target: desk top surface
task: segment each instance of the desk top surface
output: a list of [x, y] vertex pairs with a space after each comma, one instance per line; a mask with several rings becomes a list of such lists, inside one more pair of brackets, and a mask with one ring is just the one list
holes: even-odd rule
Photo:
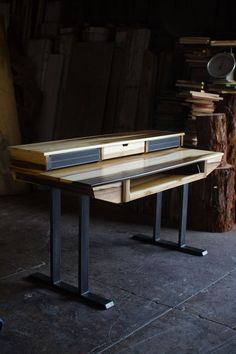
[[[95, 198], [118, 203], [125, 202], [191, 182], [204, 178], [220, 164], [223, 153], [181, 147], [181, 138], [184, 133], [171, 133], [151, 131], [152, 132], [140, 132], [124, 135], [116, 134], [99, 137], [95, 137], [67, 140], [66, 141], [25, 145], [11, 148], [27, 154], [19, 155], [23, 164], [19, 164], [14, 155], [12, 159], [12, 172], [16, 179], [36, 183], [72, 190], [83, 194], [87, 194]], [[98, 160], [65, 167], [52, 170], [39, 169], [37, 165], [29, 163], [30, 159], [28, 157], [32, 152], [47, 153], [54, 151], [62, 151], [62, 147], [66, 151], [65, 147], [71, 150], [72, 146], [77, 149], [93, 146], [99, 146], [99, 154], [102, 150], [104, 155]], [[128, 141], [127, 145], [132, 147], [125, 156], [120, 155], [120, 149], [123, 155], [123, 144]], [[109, 145], [108, 152], [108, 159], [105, 155], [106, 151], [101, 148], [102, 144]], [[69, 156], [73, 161], [74, 155], [67, 153], [58, 157], [64, 158]], [[171, 148], [163, 148], [167, 142]], [[114, 149], [114, 144], [119, 144], [118, 149]], [[114, 159], [114, 152], [116, 155], [118, 150], [118, 154]], [[151, 150], [154, 146], [155, 151]]]
[[52, 171], [42, 171], [18, 167], [13, 167], [13, 170], [29, 176], [33, 176], [42, 179], [42, 181], [54, 181], [64, 183], [76, 183], [82, 185], [87, 185], [94, 187], [99, 185], [106, 184], [147, 175], [162, 172], [197, 163], [202, 162], [216, 158], [220, 160], [223, 154], [220, 152], [212, 152], [203, 150], [191, 149], [179, 147], [175, 149], [170, 149], [144, 154], [119, 158], [83, 165], [64, 168]]

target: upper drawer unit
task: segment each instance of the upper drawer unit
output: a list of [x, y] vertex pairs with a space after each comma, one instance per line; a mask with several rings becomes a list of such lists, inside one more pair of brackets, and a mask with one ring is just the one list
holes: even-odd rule
[[138, 132], [117, 133], [98, 136], [86, 137], [30, 144], [9, 147], [11, 162], [13, 166], [24, 166], [24, 168], [42, 170], [46, 171], [89, 163], [93, 163], [98, 161], [124, 157], [131, 155], [141, 154], [181, 146], [183, 133], [175, 133], [155, 131], [142, 131]]
[[171, 137], [166, 137], [161, 139], [157, 139], [151, 140], [146, 142], [147, 146], [146, 147], [146, 151], [149, 152], [155, 151], [172, 148], [181, 146], [181, 137], [179, 136], [169, 136]]

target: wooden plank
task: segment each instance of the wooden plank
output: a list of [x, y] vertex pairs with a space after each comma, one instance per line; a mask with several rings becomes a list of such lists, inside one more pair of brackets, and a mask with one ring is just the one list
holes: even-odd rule
[[15, 97], [8, 50], [5, 35], [5, 27], [3, 18], [1, 16], [0, 21], [0, 78], [1, 76], [0, 85], [0, 112], [1, 110], [0, 119], [0, 195], [12, 194], [22, 190], [22, 186], [19, 187], [18, 183], [14, 183], [10, 171], [10, 161], [7, 147], [12, 144], [21, 144], [21, 137], [17, 113]]
[[36, 38], [40, 36], [41, 24], [43, 22], [45, 9], [46, 0], [38, 0], [36, 5], [37, 7], [35, 12], [36, 16], [35, 15], [34, 30], [34, 37], [36, 37]]
[[45, 141], [52, 140], [54, 135], [55, 123], [57, 110], [58, 96], [60, 87], [61, 79], [63, 64], [63, 55], [59, 54], [50, 54], [48, 59], [45, 78], [43, 85], [43, 102], [41, 114], [40, 118], [39, 129], [38, 135], [39, 141]]
[[119, 93], [117, 108], [117, 112], [115, 122], [115, 131], [129, 131], [135, 129], [135, 122], [136, 116], [139, 91], [142, 72], [144, 52], [148, 48], [149, 44], [150, 36], [150, 30], [146, 29], [138, 29], [136, 30], [130, 30], [127, 32], [127, 36], [125, 48], [125, 56], [123, 68], [121, 75]]
[[118, 98], [120, 81], [121, 73], [123, 68], [124, 56], [124, 48], [114, 48], [114, 52], [112, 62], [111, 70], [111, 74], [109, 82], [108, 91], [106, 100], [106, 104], [102, 132], [105, 133], [110, 133], [114, 131], [115, 126], [114, 126], [116, 115], [118, 102]]
[[33, 39], [29, 41], [28, 52], [28, 56], [30, 57], [35, 68], [35, 75], [36, 81], [40, 89], [43, 90], [44, 81], [46, 70], [48, 58], [52, 50], [52, 42], [48, 39]]
[[66, 93], [66, 87], [68, 76], [70, 64], [72, 50], [75, 42], [77, 40], [75, 35], [72, 31], [72, 33], [61, 34], [57, 39], [55, 42], [55, 51], [64, 56], [64, 62], [62, 75], [60, 88], [59, 95], [57, 111], [55, 130], [54, 135], [54, 139], [58, 139], [60, 136], [60, 129], [61, 131], [60, 123], [62, 119], [63, 110], [65, 93]]
[[111, 63], [113, 52], [113, 43], [80, 43], [75, 43], [71, 58], [65, 92], [64, 103], [60, 120], [57, 125], [57, 136], [61, 138], [66, 138], [78, 136], [83, 136], [101, 133], [105, 108], [105, 104], [108, 86], [108, 82], [110, 74]]
[[15, 97], [11, 71], [9, 55], [5, 35], [5, 31], [4, 22], [2, 18], [0, 18], [0, 78], [1, 76], [0, 85], [0, 113], [0, 131], [4, 138], [8, 143], [10, 145], [16, 144], [20, 144], [21, 140], [20, 132], [17, 113]]
[[142, 74], [139, 93], [137, 109], [136, 124], [136, 129], [138, 130], [145, 129], [149, 129], [152, 125], [152, 116], [154, 108], [154, 97], [155, 91], [156, 75], [157, 59], [155, 55], [149, 51], [145, 51], [144, 58]]
[[173, 175], [167, 174], [159, 174], [150, 176], [143, 178], [138, 179], [131, 182], [129, 201], [134, 200], [141, 198], [164, 191], [174, 188], [178, 187], [187, 183], [191, 183], [205, 178], [205, 173], [191, 174], [193, 175], [175, 174], [173, 171]]

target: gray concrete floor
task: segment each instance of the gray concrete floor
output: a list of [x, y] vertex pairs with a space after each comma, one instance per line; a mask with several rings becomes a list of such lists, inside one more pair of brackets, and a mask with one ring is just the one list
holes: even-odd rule
[[[139, 243], [129, 239], [134, 234], [140, 232], [151, 235], [152, 229], [142, 218], [129, 215], [125, 208], [123, 215], [118, 214], [120, 210], [108, 205], [97, 205], [91, 219], [90, 286], [93, 291], [114, 299], [116, 306], [107, 311], [97, 310], [26, 281], [27, 276], [37, 270], [47, 273], [48, 269], [49, 232], [48, 201], [44, 191], [22, 196], [1, 197], [0, 204], [0, 314], [6, 322], [0, 337], [0, 354], [15, 354], [106, 353], [148, 353], [163, 354], [205, 353], [228, 354], [236, 353], [236, 231], [218, 234], [188, 231], [188, 243], [194, 246], [208, 249], [209, 254], [204, 257], [197, 257]], [[69, 198], [72, 209], [64, 208], [62, 222], [63, 252], [63, 268], [64, 280], [76, 285], [77, 252], [77, 224], [76, 203]], [[163, 238], [175, 239], [177, 234], [176, 230], [163, 228]]]

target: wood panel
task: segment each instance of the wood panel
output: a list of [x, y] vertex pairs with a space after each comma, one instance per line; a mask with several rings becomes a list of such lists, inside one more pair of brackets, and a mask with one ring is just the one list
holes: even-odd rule
[[155, 85], [156, 79], [157, 57], [151, 51], [146, 51], [144, 55], [143, 67], [140, 86], [139, 94], [138, 99], [136, 119], [136, 129], [138, 130], [151, 128], [153, 115], [154, 105]]
[[0, 17], [0, 79], [0, 117], [0, 131], [4, 138], [8, 143], [10, 145], [16, 144], [20, 144], [21, 140], [20, 132], [17, 113], [15, 97], [11, 71], [9, 55], [5, 35], [4, 22], [2, 17]]
[[119, 93], [118, 100], [116, 117], [115, 122], [115, 131], [130, 131], [135, 129], [135, 125], [139, 93], [140, 86], [143, 66], [144, 52], [148, 49], [150, 37], [150, 30], [144, 29], [138, 29], [136, 30], [129, 30], [127, 33], [125, 46], [124, 63], [123, 68], [121, 73]]
[[107, 97], [106, 102], [105, 113], [103, 123], [103, 133], [110, 133], [115, 131], [115, 123], [116, 115], [118, 104], [118, 98], [120, 81], [121, 73], [123, 68], [124, 60], [124, 48], [114, 48], [113, 60], [112, 61], [111, 74], [109, 82]]
[[34, 69], [36, 81], [40, 89], [43, 90], [44, 81], [46, 72], [48, 57], [52, 50], [52, 44], [51, 40], [47, 39], [33, 39], [29, 41], [28, 51], [28, 55], [32, 61], [33, 65], [34, 65]]
[[43, 84], [43, 102], [41, 114], [40, 118], [39, 127], [38, 137], [39, 141], [48, 141], [53, 139], [56, 118], [58, 99], [59, 92], [64, 58], [63, 55], [57, 54], [50, 54], [48, 59], [45, 77]]
[[75, 43], [72, 53], [67, 80], [61, 117], [60, 116], [57, 126], [57, 136], [60, 138], [69, 138], [77, 136], [83, 136], [102, 133], [102, 129], [105, 107], [109, 79], [113, 52], [113, 43], [84, 43]]
[[0, 17], [0, 113], [0, 182], [0, 195], [4, 195], [10, 193], [14, 193], [16, 190], [16, 186], [13, 182], [10, 172], [10, 163], [7, 149], [8, 145], [19, 144], [21, 143], [21, 137], [19, 125], [13, 84], [8, 49], [5, 36], [5, 32], [4, 21], [2, 17]]

